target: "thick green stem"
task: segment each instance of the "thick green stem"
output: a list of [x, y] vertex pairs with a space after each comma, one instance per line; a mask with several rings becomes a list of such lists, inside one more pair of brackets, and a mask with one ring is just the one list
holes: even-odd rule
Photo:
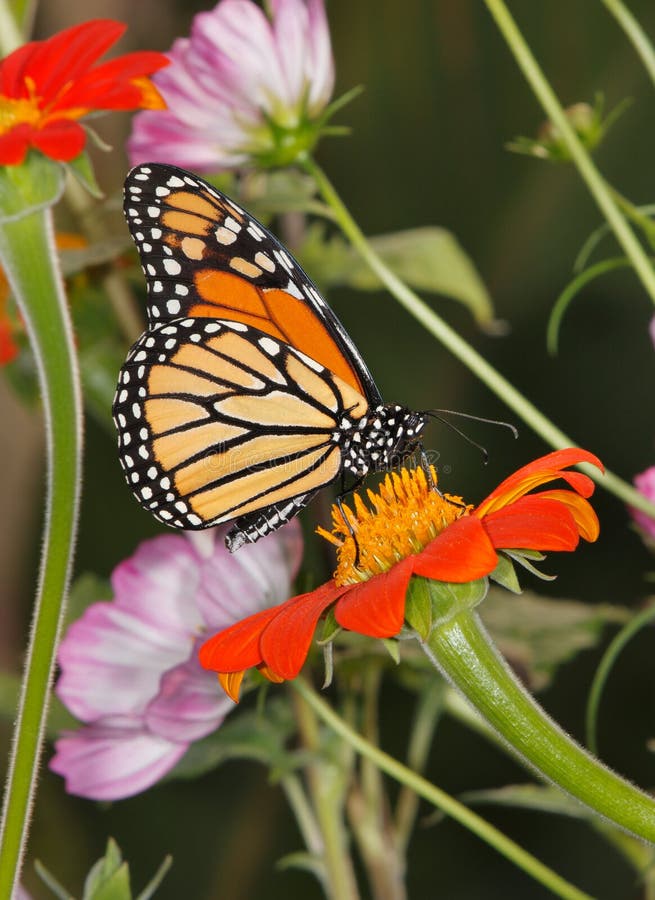
[[552, 123], [558, 130], [572, 160], [635, 270], [651, 299], [655, 304], [655, 271], [642, 247], [616, 204], [612, 191], [596, 167], [586, 149], [570, 123], [561, 105], [516, 24], [503, 0], [484, 0], [524, 76]]
[[47, 490], [45, 528], [40, 576], [4, 804], [0, 853], [0, 897], [11, 897], [17, 883], [24, 853], [39, 764], [57, 643], [71, 571], [81, 483], [82, 412], [71, 324], [62, 283], [57, 267], [50, 207], [42, 207], [19, 217], [0, 222], [0, 256], [26, 324], [38, 369], [46, 425], [47, 447]]
[[349, 725], [322, 699], [300, 677], [290, 684], [324, 722], [361, 755], [367, 757], [384, 772], [401, 784], [406, 786], [435, 807], [461, 824], [558, 896], [567, 900], [592, 900], [589, 896], [566, 881], [470, 809], [366, 740]]
[[[471, 346], [392, 272], [375, 252], [323, 171], [310, 157], [302, 161], [308, 172], [313, 176], [325, 200], [333, 211], [335, 219], [354, 247], [377, 275], [392, 295], [435, 337], [457, 358], [553, 448], [558, 449], [574, 446], [575, 442], [544, 415], [506, 379], [498, 372]], [[655, 517], [655, 505], [617, 475], [607, 471], [602, 475], [593, 467], [585, 467], [585, 471], [603, 487], [625, 502]]]
[[463, 611], [434, 628], [428, 640], [422, 643], [423, 649], [435, 665], [466, 697], [507, 742], [509, 747], [541, 775], [569, 793], [596, 813], [641, 839], [655, 843], [655, 801], [606, 767], [581, 747], [547, 716], [513, 674], [490, 641], [477, 615], [471, 611]]

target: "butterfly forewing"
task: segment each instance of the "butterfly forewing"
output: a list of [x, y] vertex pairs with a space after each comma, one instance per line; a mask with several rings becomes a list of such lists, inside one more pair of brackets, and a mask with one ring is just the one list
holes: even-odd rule
[[237, 320], [306, 353], [363, 395], [372, 407], [382, 401], [378, 390], [356, 347], [307, 275], [269, 231], [231, 200], [198, 177], [171, 166], [149, 164], [133, 168], [126, 181], [125, 215], [139, 251], [148, 285], [148, 315], [151, 328], [181, 317]]
[[114, 407], [122, 465], [136, 498], [162, 522], [184, 528], [199, 528], [251, 514], [295, 498], [307, 498], [338, 475], [343, 464], [338, 438], [344, 415], [354, 428], [368, 410], [367, 400], [337, 375], [303, 353], [242, 322], [188, 317], [161, 324], [145, 333], [132, 350], [122, 370]]

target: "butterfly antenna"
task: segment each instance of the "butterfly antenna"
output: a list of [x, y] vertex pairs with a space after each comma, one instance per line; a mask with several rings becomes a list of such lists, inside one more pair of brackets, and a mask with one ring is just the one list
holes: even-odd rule
[[[483, 457], [483, 462], [486, 466], [489, 456], [487, 449], [485, 447], [474, 440], [467, 434], [452, 423], [438, 414], [437, 410], [433, 410], [429, 411], [424, 411], [423, 415], [428, 415], [444, 424], [467, 442], [478, 450], [479, 450]], [[466, 418], [476, 418], [472, 416]]]
[[443, 409], [438, 409], [434, 410], [426, 410], [423, 414], [437, 419], [452, 428], [452, 424], [442, 418], [445, 415], [463, 418], [473, 421], [499, 426], [509, 429], [516, 440], [519, 436], [519, 431], [513, 424], [500, 420], [482, 417], [458, 411]]

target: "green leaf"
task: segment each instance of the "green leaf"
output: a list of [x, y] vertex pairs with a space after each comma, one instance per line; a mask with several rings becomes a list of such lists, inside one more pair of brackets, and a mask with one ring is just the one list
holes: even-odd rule
[[132, 241], [125, 235], [108, 238], [98, 243], [90, 244], [84, 247], [73, 249], [61, 249], [59, 253], [63, 274], [67, 277], [78, 273], [91, 267], [109, 264], [132, 247]]
[[621, 607], [602, 604], [593, 606], [571, 600], [544, 598], [528, 590], [519, 596], [508, 595], [504, 590], [492, 587], [480, 611], [481, 618], [511, 664], [519, 671], [531, 690], [541, 690], [550, 683], [558, 667], [598, 642], [606, 625], [625, 622], [629, 617], [629, 611]]
[[472, 791], [459, 795], [459, 799], [468, 805], [483, 804], [491, 804], [532, 810], [546, 813], [563, 815], [579, 819], [595, 820], [597, 818], [588, 809], [564, 792], [553, 786], [547, 785], [525, 784], [503, 786], [503, 788]]
[[424, 641], [428, 638], [433, 626], [433, 595], [430, 588], [430, 581], [426, 578], [416, 576], [411, 579], [407, 592], [405, 611], [405, 618], [408, 623], [419, 635]]
[[153, 896], [160, 885], [171, 866], [173, 860], [172, 856], [167, 855], [162, 862], [160, 866], [149, 883], [139, 894], [135, 900], [149, 900]]
[[521, 594], [521, 589], [516, 572], [511, 560], [503, 553], [499, 553], [497, 566], [489, 576], [490, 579], [513, 593], [517, 594]]
[[128, 865], [123, 861], [121, 852], [116, 842], [111, 837], [107, 843], [105, 855], [93, 865], [85, 881], [83, 895], [83, 900], [131, 900], [132, 896], [130, 886]]
[[[316, 185], [314, 179], [295, 169], [287, 169], [273, 171], [253, 171], [231, 187], [231, 194], [245, 206], [253, 215], [266, 223], [275, 215], [293, 212], [310, 213], [325, 217], [330, 215], [326, 206], [316, 198]], [[230, 192], [226, 186], [226, 192]]]
[[86, 571], [76, 578], [70, 590], [66, 619], [66, 625], [78, 619], [91, 604], [100, 601], [112, 600], [113, 594], [111, 584], [107, 579]]
[[66, 164], [66, 168], [77, 181], [96, 199], [102, 199], [104, 195], [97, 182], [88, 152], [84, 151], [75, 158]]
[[[414, 289], [444, 295], [465, 305], [479, 324], [486, 327], [492, 325], [494, 314], [491, 299], [486, 288], [472, 262], [452, 233], [440, 227], [427, 226], [370, 238], [370, 245], [394, 273]], [[362, 290], [379, 290], [382, 286], [379, 279], [353, 249], [338, 235], [326, 241], [323, 228], [316, 225], [308, 231], [307, 239], [301, 250], [302, 260], [321, 283], [328, 287], [345, 285]]]
[[35, 869], [39, 877], [54, 895], [61, 900], [75, 900], [72, 894], [58, 882], [52, 873], [37, 859], [34, 864]]

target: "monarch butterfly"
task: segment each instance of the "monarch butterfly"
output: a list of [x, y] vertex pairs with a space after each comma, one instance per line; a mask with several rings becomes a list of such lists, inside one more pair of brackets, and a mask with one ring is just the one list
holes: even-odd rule
[[226, 196], [200, 178], [175, 167], [155, 163], [136, 166], [126, 178], [124, 211], [148, 282], [148, 328], [132, 348], [121, 370], [112, 413], [118, 430], [120, 461], [129, 485], [140, 504], [166, 525], [193, 530], [234, 521], [225, 542], [231, 551], [270, 533], [292, 518], [326, 484], [349, 475], [360, 481], [368, 472], [386, 470], [415, 451], [427, 416], [397, 405], [385, 405], [369, 371], [347, 332], [299, 265], [269, 231]]

